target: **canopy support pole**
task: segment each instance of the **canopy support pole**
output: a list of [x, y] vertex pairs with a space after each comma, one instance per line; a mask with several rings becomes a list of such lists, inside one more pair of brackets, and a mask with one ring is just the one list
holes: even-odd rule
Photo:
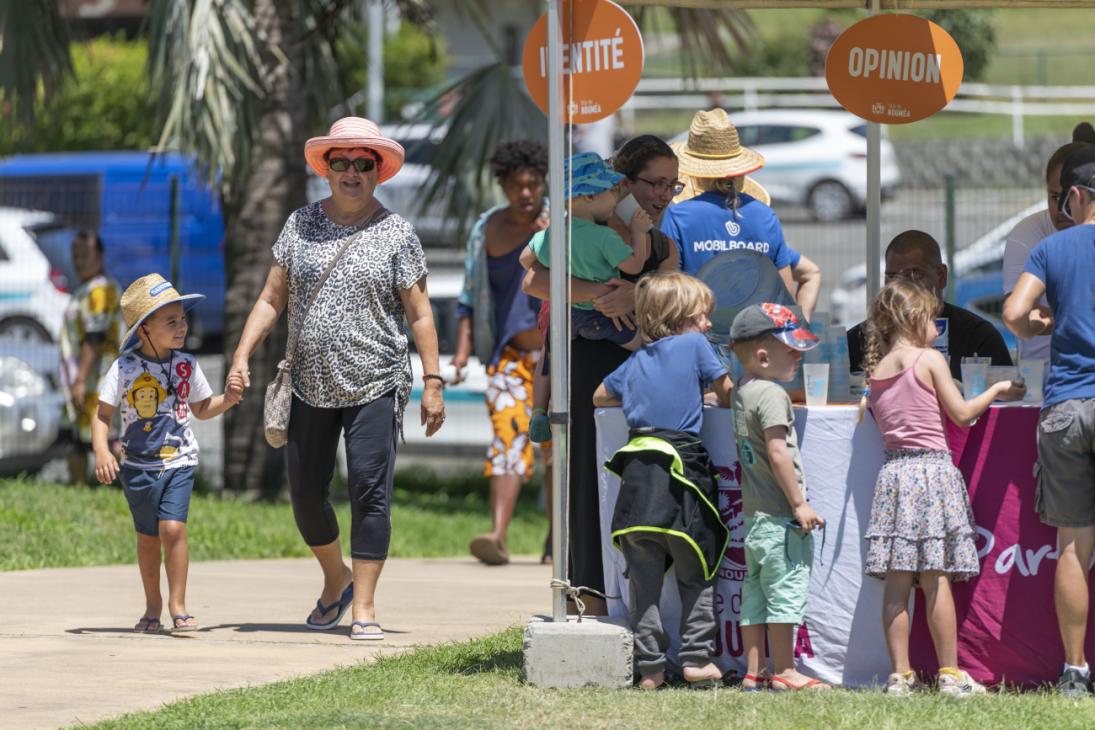
[[[880, 289], [881, 247], [881, 220], [880, 216], [881, 198], [881, 124], [869, 121], [867, 143], [867, 198], [866, 203], [867, 255], [866, 304], [868, 313], [872, 302]], [[879, 0], [871, 0], [870, 15], [879, 13]]]
[[[548, 131], [549, 179], [550, 280], [551, 412], [569, 412], [568, 376], [569, 372], [569, 343], [567, 317], [569, 313], [568, 278], [569, 230], [564, 219], [565, 202], [564, 183], [564, 155], [562, 35], [563, 0], [549, 0], [547, 25], [548, 83]], [[568, 578], [567, 491], [569, 459], [569, 450], [567, 441], [568, 419], [553, 419], [552, 432], [553, 446], [552, 495], [553, 622], [567, 622], [565, 585]]]

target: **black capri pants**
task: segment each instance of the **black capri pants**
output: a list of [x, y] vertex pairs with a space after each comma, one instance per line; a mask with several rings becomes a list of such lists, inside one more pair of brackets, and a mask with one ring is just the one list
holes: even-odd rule
[[288, 471], [291, 501], [299, 533], [310, 547], [326, 545], [339, 538], [339, 526], [329, 498], [340, 434], [344, 434], [348, 476], [348, 489], [351, 506], [351, 556], [356, 559], [383, 560], [387, 558], [391, 534], [391, 505], [398, 432], [395, 395], [393, 391], [366, 404], [344, 408], [321, 408], [310, 406], [293, 395], [288, 433]]

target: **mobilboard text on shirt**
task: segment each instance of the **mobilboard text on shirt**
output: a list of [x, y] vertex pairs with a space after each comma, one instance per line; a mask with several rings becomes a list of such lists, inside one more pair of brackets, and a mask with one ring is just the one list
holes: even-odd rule
[[677, 243], [680, 253], [682, 271], [693, 275], [710, 259], [722, 253], [739, 249], [753, 250], [770, 258], [778, 270], [791, 264], [791, 252], [785, 241], [779, 220], [768, 206], [743, 193], [739, 193], [737, 210], [726, 208], [726, 198], [719, 192], [708, 192], [682, 203], [672, 206], [666, 211], [661, 227], [664, 232]]
[[212, 397], [212, 391], [194, 356], [177, 352], [163, 362], [146, 358], [137, 352], [124, 355], [115, 360], [100, 386], [100, 401], [121, 409], [121, 442], [124, 450], [123, 465], [139, 469], [154, 470], [197, 465], [198, 447], [190, 426], [190, 404]]

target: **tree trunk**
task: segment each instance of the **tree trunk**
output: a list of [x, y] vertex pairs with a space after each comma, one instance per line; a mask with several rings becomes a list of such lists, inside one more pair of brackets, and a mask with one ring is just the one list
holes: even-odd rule
[[[303, 154], [304, 135], [303, 96], [300, 85], [300, 52], [290, 43], [297, 31], [297, 0], [255, 0], [254, 7], [259, 29], [288, 57], [288, 64], [278, 63], [258, 118], [250, 173], [232, 202], [226, 202], [226, 265], [225, 346], [226, 372], [248, 316], [263, 287], [272, 258], [272, 246], [289, 214], [305, 202], [306, 177]], [[285, 484], [285, 451], [273, 449], [265, 442], [262, 417], [264, 388], [274, 377], [277, 362], [284, 356], [287, 328], [284, 316], [250, 360], [252, 386], [242, 403], [227, 412], [224, 421], [224, 488], [258, 494], [270, 500], [278, 496]]]

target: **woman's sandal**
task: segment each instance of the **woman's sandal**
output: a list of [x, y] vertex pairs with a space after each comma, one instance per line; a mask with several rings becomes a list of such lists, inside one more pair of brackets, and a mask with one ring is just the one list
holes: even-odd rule
[[[353, 621], [350, 628], [350, 639], [355, 640], [383, 640], [385, 636], [380, 624], [373, 621]], [[368, 632], [364, 630], [370, 627], [375, 627], [379, 630], [375, 632]], [[358, 626], [362, 631], [355, 633], [353, 629]]]
[[769, 688], [776, 692], [811, 690], [826, 690], [831, 689], [831, 685], [814, 678], [808, 678], [807, 681], [797, 685], [778, 675], [770, 677], [769, 684]]
[[200, 627], [194, 616], [187, 614], [173, 615], [173, 624], [172, 633], [197, 631]]
[[[770, 688], [770, 678], [766, 676], [762, 673], [758, 675], [747, 673], [742, 677], [741, 688], [742, 692], [759, 692]], [[752, 686], [747, 686], [745, 682], [752, 682]]]
[[158, 617], [142, 616], [134, 627], [132, 632], [137, 633], [157, 634], [162, 632], [163, 628], [161, 621]]

